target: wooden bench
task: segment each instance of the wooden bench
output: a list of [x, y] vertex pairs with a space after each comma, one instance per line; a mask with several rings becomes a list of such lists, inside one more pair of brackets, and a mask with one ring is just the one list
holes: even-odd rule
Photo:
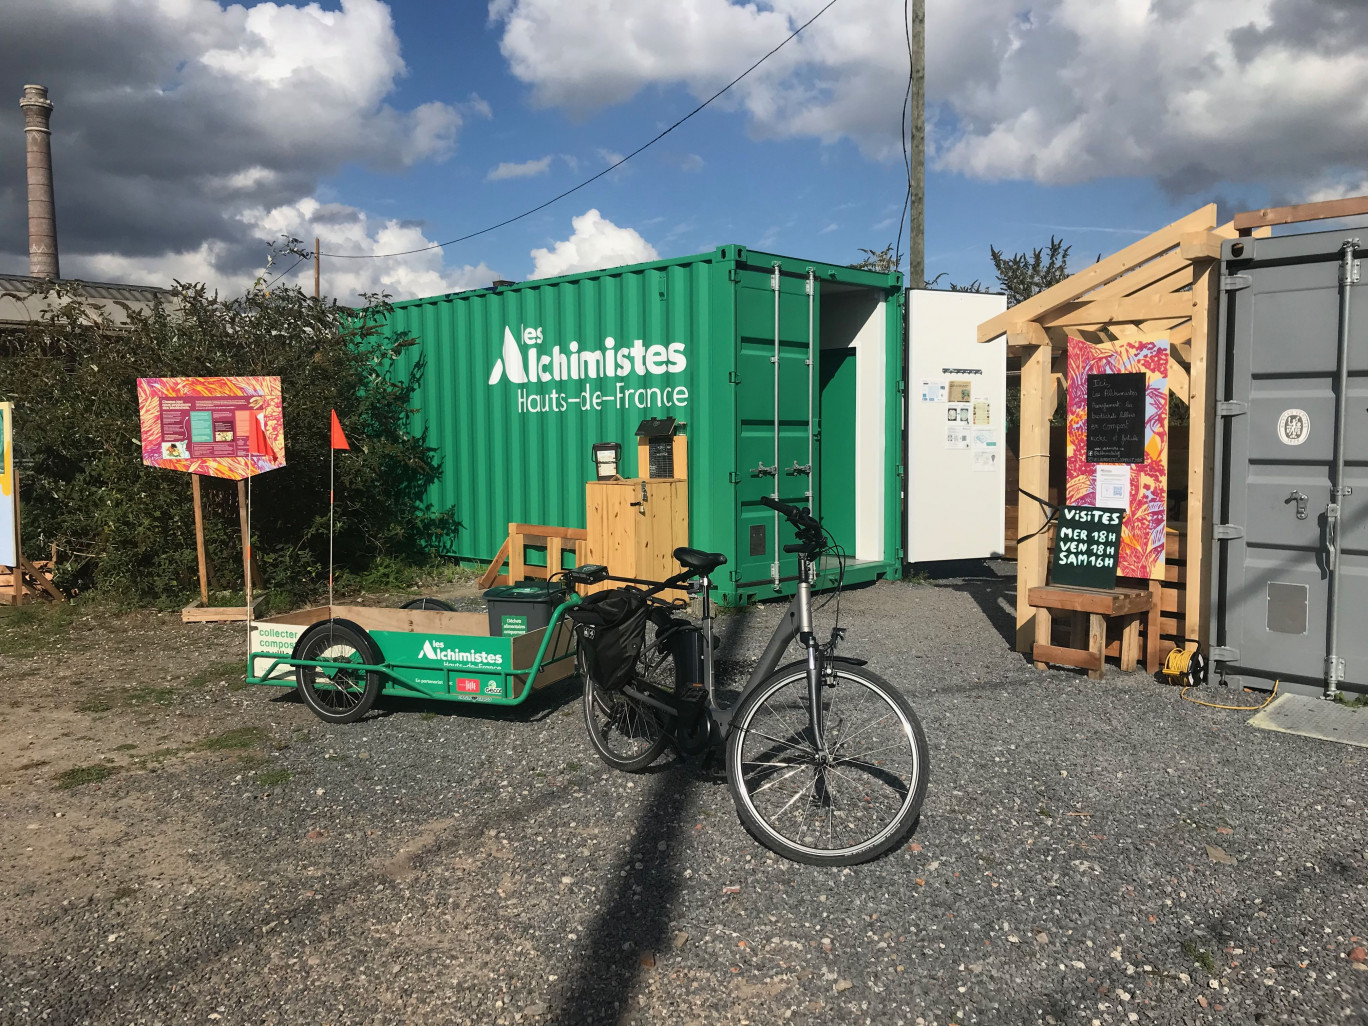
[[[1107, 655], [1118, 655], [1122, 670], [1133, 671], [1139, 662], [1141, 622], [1155, 609], [1153, 590], [1140, 588], [1115, 588], [1107, 590], [1064, 586], [1044, 586], [1029, 589], [1028, 604], [1035, 609], [1035, 642], [1031, 653], [1036, 669], [1044, 671], [1049, 663], [1086, 669], [1091, 679], [1102, 680]], [[1070, 613], [1070, 648], [1053, 645], [1052, 630], [1053, 614], [1056, 610]], [[1119, 641], [1108, 644], [1108, 628], [1112, 620], [1119, 620], [1122, 629]], [[1149, 638], [1147, 665], [1154, 661], [1155, 639]], [[1152, 623], [1148, 633], [1155, 632]]]

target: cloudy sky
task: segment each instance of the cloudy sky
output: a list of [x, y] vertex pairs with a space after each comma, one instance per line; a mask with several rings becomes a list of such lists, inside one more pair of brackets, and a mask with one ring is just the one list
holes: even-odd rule
[[[842, 0], [725, 97], [620, 169], [517, 223], [446, 248], [403, 257], [343, 259], [410, 250], [466, 235], [539, 205], [651, 138], [784, 39], [828, 0], [416, 0], [222, 4], [214, 0], [3, 0], [5, 32], [0, 33], [0, 271], [27, 271], [22, 118], [17, 103], [24, 82], [47, 84], [56, 105], [53, 140], [62, 272], [69, 277], [165, 284], [175, 277], [240, 290], [265, 270], [270, 240], [322, 237], [324, 290], [346, 300], [369, 288], [403, 297], [706, 250], [725, 243], [844, 263], [895, 240], [905, 188], [899, 118], [908, 69], [901, 2]], [[1351, 0], [927, 0], [928, 158], [927, 270], [949, 281], [992, 280], [987, 248], [1027, 249], [1060, 234], [1084, 263], [1212, 199], [1232, 210], [1368, 191], [1368, 2]], [[311, 286], [305, 261], [290, 278]]]

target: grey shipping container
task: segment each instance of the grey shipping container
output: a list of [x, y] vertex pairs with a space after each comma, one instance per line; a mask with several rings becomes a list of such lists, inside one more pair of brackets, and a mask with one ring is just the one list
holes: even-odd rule
[[[673, 418], [686, 423], [691, 545], [725, 553], [729, 563], [714, 578], [721, 600], [736, 603], [793, 591], [797, 557], [781, 552], [793, 531], [758, 501], [765, 495], [813, 505], [848, 554], [847, 583], [901, 576], [901, 430], [903, 307], [901, 275], [773, 255], [729, 244], [709, 253], [396, 303], [388, 330], [417, 338], [403, 358], [424, 368], [414, 424], [441, 459], [441, 477], [427, 497], [432, 506], [455, 509], [460, 526], [448, 554], [472, 564], [493, 559], [513, 522], [583, 528], [593, 443], [622, 444], [622, 477], [638, 476], [635, 431], [646, 418]], [[822, 579], [834, 580], [834, 564], [826, 564]]]
[[1361, 229], [1224, 242], [1222, 258], [1212, 578], [1212, 667], [1231, 683], [1312, 694], [1368, 690], [1368, 381], [1368, 278]]

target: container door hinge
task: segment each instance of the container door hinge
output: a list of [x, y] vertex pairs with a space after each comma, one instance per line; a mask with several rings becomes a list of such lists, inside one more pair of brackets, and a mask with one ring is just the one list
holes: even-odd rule
[[739, 384], [741, 381], [741, 377], [738, 371], [733, 370], [728, 372], [728, 382], [734, 384]]
[[733, 268], [728, 269], [728, 281], [733, 283], [741, 281], [741, 271], [737, 268], [733, 267]]
[[739, 472], [735, 471], [730, 471], [728, 475], [728, 479], [731, 484], [738, 484], [741, 480], [741, 476]]
[[772, 291], [777, 292], [781, 291], [781, 279], [780, 264], [776, 262], [773, 266], [771, 277], [771, 285]]
[[1216, 408], [1217, 415], [1221, 417], [1233, 417], [1243, 415], [1248, 412], [1248, 404], [1242, 401], [1234, 400], [1228, 400], [1226, 401], [1218, 401]]
[[742, 575], [740, 570], [731, 570], [728, 574], [729, 580], [733, 583], [738, 583], [740, 580]]
[[1222, 541], [1238, 539], [1244, 537], [1244, 530], [1241, 525], [1227, 524], [1215, 524], [1213, 527], [1213, 539]]
[[1251, 275], [1239, 274], [1230, 274], [1228, 275], [1223, 275], [1220, 280], [1220, 288], [1222, 292], [1228, 292], [1237, 291], [1251, 286], [1253, 284]]
[[1212, 662], [1237, 662], [1239, 659], [1239, 650], [1234, 648], [1225, 646], [1213, 646], [1210, 650], [1210, 658]]
[[902, 395], [906, 393], [906, 382], [900, 379], [897, 383], [897, 394]]
[[1360, 282], [1361, 276], [1361, 260], [1354, 260], [1347, 265], [1341, 262], [1339, 273], [1339, 284], [1356, 284]]
[[1325, 679], [1336, 683], [1345, 679], [1346, 668], [1346, 664], [1343, 658], [1327, 656], [1325, 662]]
[[896, 466], [895, 471], [896, 477], [900, 479], [904, 478], [906, 473], [905, 466], [900, 464]]

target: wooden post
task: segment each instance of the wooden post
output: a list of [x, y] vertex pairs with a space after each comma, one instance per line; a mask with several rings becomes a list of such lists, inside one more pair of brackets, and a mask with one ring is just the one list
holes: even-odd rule
[[314, 299], [320, 299], [320, 241], [318, 237], [315, 237], [314, 256]]
[[922, 288], [926, 281], [924, 253], [925, 207], [925, 0], [913, 0], [910, 25], [911, 43], [910, 123], [909, 156], [909, 210], [910, 214], [907, 287]]
[[1030, 588], [1045, 585], [1048, 562], [1047, 536], [1043, 530], [1047, 517], [1045, 509], [1034, 499], [1024, 493], [1029, 492], [1042, 498], [1048, 498], [1050, 460], [1048, 400], [1052, 398], [1051, 346], [1023, 347], [1021, 377], [1018, 520], [1018, 565], [1016, 598], [1017, 650], [1029, 653], [1035, 638], [1035, 612], [1027, 601]]
[[199, 475], [191, 473], [194, 509], [199, 578], [201, 602], [206, 608], [209, 604], [207, 574], [207, 560], [205, 546], [200, 480]]
[[251, 593], [252, 587], [251, 568], [250, 564], [251, 554], [245, 480], [239, 480], [237, 483], [243, 556], [244, 584], [245, 598], [248, 609], [248, 617], [250, 620]]
[[1186, 648], [1205, 650], [1209, 641], [1211, 555], [1208, 540], [1211, 533], [1214, 471], [1215, 417], [1215, 368], [1218, 322], [1216, 305], [1219, 301], [1219, 261], [1201, 260], [1193, 264], [1191, 360], [1189, 370], [1189, 444], [1185, 552], [1186, 576], [1184, 590], [1184, 635]]

